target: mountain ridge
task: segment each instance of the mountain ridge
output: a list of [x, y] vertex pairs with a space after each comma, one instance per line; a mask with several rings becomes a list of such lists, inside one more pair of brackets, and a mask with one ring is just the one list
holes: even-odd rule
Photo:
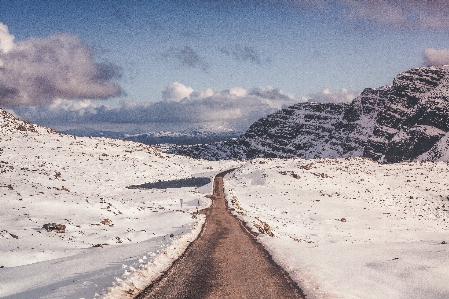
[[388, 163], [415, 160], [449, 160], [449, 66], [415, 68], [397, 75], [392, 84], [377, 88], [367, 88], [350, 103], [299, 103], [257, 120], [239, 139], [207, 145], [187, 146], [174, 148], [171, 152], [211, 160], [226, 159], [250, 159], [258, 157], [280, 158], [297, 157], [309, 159], [316, 158], [330, 158], [367, 157], [379, 162]]

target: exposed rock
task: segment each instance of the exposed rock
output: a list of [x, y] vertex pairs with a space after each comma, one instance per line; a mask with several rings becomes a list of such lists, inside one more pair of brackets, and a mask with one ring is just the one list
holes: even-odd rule
[[21, 120], [12, 114], [3, 109], [0, 108], [0, 127], [4, 132], [11, 131], [9, 132], [15, 131], [19, 131], [26, 135], [28, 132], [35, 133], [48, 133], [57, 134], [58, 132], [52, 129], [42, 127], [25, 120]]
[[43, 227], [47, 232], [54, 231], [58, 233], [65, 233], [66, 227], [65, 225], [61, 224], [51, 223], [47, 223], [49, 224], [44, 224]]
[[110, 226], [114, 226], [111, 220], [109, 219], [102, 219], [104, 220], [100, 221], [101, 224]]
[[431, 160], [438, 160], [444, 156], [435, 146], [442, 137], [446, 135], [449, 130], [449, 66], [441, 67], [429, 67], [410, 70], [398, 75], [390, 88], [385, 108], [379, 113], [373, 134], [369, 139], [363, 155], [384, 162], [393, 162], [413, 160], [431, 150], [432, 154], [428, 155]]

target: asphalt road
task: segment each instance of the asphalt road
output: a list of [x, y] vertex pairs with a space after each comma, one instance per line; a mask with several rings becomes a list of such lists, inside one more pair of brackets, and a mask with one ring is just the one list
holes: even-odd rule
[[273, 262], [267, 252], [244, 227], [238, 219], [231, 215], [227, 208], [223, 191], [223, 180], [224, 172], [215, 178], [214, 183], [213, 205], [205, 211], [207, 216], [204, 228], [198, 239], [192, 243], [181, 258], [175, 262], [171, 268], [158, 280], [149, 286], [134, 299], [146, 299], [155, 298], [159, 299], [180, 298], [200, 299], [207, 298], [258, 298], [305, 298], [302, 293], [282, 269]]

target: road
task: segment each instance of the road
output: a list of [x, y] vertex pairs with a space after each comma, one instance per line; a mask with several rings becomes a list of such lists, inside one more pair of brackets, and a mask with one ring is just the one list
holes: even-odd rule
[[267, 252], [244, 227], [242, 223], [227, 210], [223, 187], [223, 178], [226, 173], [221, 173], [214, 178], [213, 205], [205, 211], [207, 219], [203, 230], [199, 237], [160, 279], [149, 286], [134, 299], [146, 299], [155, 298], [159, 299], [180, 298], [198, 299], [213, 298], [305, 298], [300, 290], [281, 268], [274, 263]]

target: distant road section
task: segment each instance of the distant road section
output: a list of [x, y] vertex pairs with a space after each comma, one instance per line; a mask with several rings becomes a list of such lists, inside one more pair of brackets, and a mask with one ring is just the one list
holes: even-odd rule
[[223, 189], [223, 177], [231, 171], [227, 171], [216, 176], [214, 181], [213, 204], [206, 212], [207, 217], [204, 229], [199, 238], [188, 248], [184, 254], [160, 279], [149, 286], [134, 299], [187, 298], [193, 299], [216, 298], [305, 298], [301, 291], [280, 267], [274, 264], [263, 246], [256, 242], [253, 236], [249, 234], [238, 219], [231, 215], [226, 205]]

